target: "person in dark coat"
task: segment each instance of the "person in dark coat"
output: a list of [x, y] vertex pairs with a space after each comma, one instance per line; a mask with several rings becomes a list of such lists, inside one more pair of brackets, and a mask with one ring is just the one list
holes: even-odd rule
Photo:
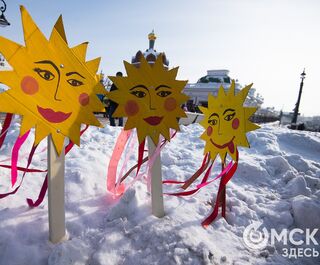
[[[115, 123], [115, 117], [112, 116], [116, 109], [118, 105], [117, 103], [111, 100], [109, 100], [109, 117], [110, 125], [112, 126], [116, 126]], [[119, 126], [123, 126], [123, 117], [117, 117], [117, 118], [119, 121]], [[119, 89], [114, 85], [116, 84], [112, 84], [111, 89], [110, 87], [110, 92]], [[118, 72], [117, 71], [116, 76], [121, 77], [123, 76], [122, 72]]]

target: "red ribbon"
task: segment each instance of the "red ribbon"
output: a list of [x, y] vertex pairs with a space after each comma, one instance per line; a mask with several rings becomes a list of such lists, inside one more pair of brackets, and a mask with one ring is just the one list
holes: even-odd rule
[[16, 193], [19, 189], [23, 182], [25, 176], [28, 171], [29, 170], [27, 170], [31, 163], [33, 156], [38, 145], [34, 145], [36, 146], [32, 146], [31, 151], [30, 151], [27, 163], [26, 169], [22, 171], [24, 171], [24, 173], [22, 177], [19, 185], [12, 191], [8, 193], [0, 194], [0, 199], [1, 199], [8, 196]]
[[[163, 193], [167, 195], [178, 196], [188, 196], [193, 194], [200, 190], [201, 188], [196, 187], [198, 188], [191, 190], [182, 192], [174, 193]], [[211, 171], [213, 165], [213, 161], [210, 166], [207, 170], [204, 177], [201, 182], [202, 185], [208, 178], [211, 172]]]
[[145, 143], [145, 139], [139, 144], [138, 153], [138, 158], [137, 169], [136, 176], [138, 175], [140, 168], [142, 164], [144, 152]]
[[[47, 170], [35, 169], [31, 169], [17, 166], [17, 170], [20, 171], [30, 173], [40, 173], [47, 172]], [[4, 165], [0, 164], [0, 167], [11, 169], [13, 167], [10, 165]]]
[[[46, 176], [42, 185], [40, 192], [36, 201], [34, 202], [32, 199], [28, 198], [26, 199], [29, 206], [30, 208], [39, 206], [42, 202], [45, 196], [46, 192], [48, 188], [48, 174], [46, 174]], [[74, 145], [74, 143], [70, 140], [68, 144], [65, 148], [65, 156], [71, 150]], [[88, 129], [89, 125], [85, 125], [85, 127], [84, 129], [80, 131], [80, 136]]]
[[[222, 166], [222, 170], [220, 174], [213, 179], [209, 181], [207, 181], [209, 177], [213, 164], [213, 160], [210, 166], [207, 170], [200, 184], [198, 184], [196, 189], [194, 189], [182, 192], [170, 193], [163, 193], [167, 195], [178, 196], [188, 196], [193, 194], [200, 190], [203, 187], [208, 185], [219, 178], [221, 178], [213, 212], [202, 222], [202, 226], [206, 227], [212, 223], [216, 218], [218, 214], [218, 209], [220, 205], [222, 208], [222, 215], [225, 219], [226, 191], [225, 193], [226, 185], [233, 176], [237, 169], [238, 163], [238, 149], [236, 155], [236, 160], [233, 164], [233, 161], [230, 162], [227, 167]], [[201, 166], [193, 176], [186, 181], [182, 181], [168, 180], [163, 181], [163, 184], [184, 184], [182, 187], [186, 185], [186, 184], [190, 185], [190, 180], [194, 181], [196, 177], [200, 175], [204, 172], [208, 153], [207, 153], [202, 162]]]
[[232, 166], [230, 170], [222, 176], [219, 186], [219, 187], [213, 211], [202, 223], [202, 226], [205, 228], [213, 222], [216, 218], [218, 214], [219, 205], [220, 206], [222, 206], [222, 215], [225, 219], [225, 206], [226, 202], [225, 191], [226, 185], [233, 176], [237, 169], [238, 163], [238, 149], [237, 151], [236, 160], [235, 162]]
[[[26, 168], [21, 167], [17, 167], [17, 170], [24, 172], [23, 176], [22, 176], [20, 184], [12, 191], [8, 193], [2, 194], [0, 194], [0, 199], [16, 193], [19, 189], [23, 182], [26, 173], [33, 172], [47, 172], [47, 170], [31, 169], [29, 169], [33, 157], [37, 147], [37, 145], [33, 146], [29, 154], [28, 160]], [[42, 202], [45, 196], [48, 186], [48, 175], [46, 175], [39, 194], [37, 199], [34, 203], [33, 200], [29, 198], [27, 198], [27, 202], [30, 207], [35, 207], [39, 206]], [[66, 154], [71, 150], [74, 145], [74, 143], [70, 140], [68, 145], [66, 146], [65, 150], [65, 154]], [[84, 129], [80, 131], [80, 136], [87, 130], [89, 126], [87, 124]], [[9, 168], [13, 169], [11, 165], [0, 165], [0, 166], [5, 168]]]
[[[208, 161], [208, 154], [210, 153], [207, 153], [204, 158], [201, 166], [197, 171], [192, 177], [185, 181], [167, 180], [165, 180], [161, 183], [166, 184], [184, 184], [181, 186], [185, 186], [187, 183], [191, 182], [191, 183], [199, 176], [203, 173], [206, 168], [206, 165]], [[195, 178], [194, 179], [194, 180], [191, 179]]]
[[13, 114], [9, 113], [6, 114], [6, 115], [2, 129], [0, 133], [0, 150], [2, 146], [4, 141], [7, 134], [8, 129], [11, 123], [13, 116]]

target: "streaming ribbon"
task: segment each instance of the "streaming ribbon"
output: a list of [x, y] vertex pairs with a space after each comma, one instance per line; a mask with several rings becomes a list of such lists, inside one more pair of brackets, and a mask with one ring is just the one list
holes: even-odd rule
[[[142, 177], [145, 173], [139, 173], [141, 167], [146, 161], [147, 174], [146, 174], [148, 191], [150, 190], [151, 176], [151, 169], [157, 156], [159, 156], [161, 151], [167, 142], [166, 140], [160, 141], [156, 147], [155, 151], [150, 158], [148, 157], [143, 157], [145, 151], [145, 140], [139, 145], [138, 152], [138, 160], [136, 165], [132, 167], [122, 176], [125, 167], [133, 151], [134, 147], [134, 141], [131, 141], [133, 134], [129, 131], [122, 130], [116, 142], [115, 148], [113, 150], [108, 167], [107, 180], [107, 190], [112, 193], [114, 197], [120, 196], [121, 195], [138, 180]], [[128, 148], [122, 167], [120, 171], [120, 176], [117, 181], [117, 170], [120, 159], [128, 142]], [[125, 186], [124, 181], [130, 174], [134, 169], [137, 169], [134, 179], [130, 183]], [[171, 139], [176, 135], [176, 131], [171, 134]]]
[[9, 113], [6, 114], [6, 115], [2, 129], [0, 133], [0, 150], [4, 142], [7, 132], [12, 120], [13, 116], [13, 114]]
[[180, 187], [183, 189], [186, 189], [207, 169], [205, 174], [200, 184], [197, 185], [195, 189], [180, 192], [170, 193], [163, 193], [167, 195], [178, 196], [188, 196], [193, 194], [197, 192], [202, 188], [210, 184], [216, 180], [221, 178], [213, 212], [202, 222], [202, 226], [206, 228], [209, 225], [215, 220], [218, 214], [218, 210], [220, 205], [222, 208], [222, 217], [226, 218], [225, 217], [226, 193], [225, 194], [226, 185], [233, 176], [237, 169], [238, 163], [238, 151], [237, 149], [236, 161], [231, 161], [226, 167], [222, 166], [222, 170], [220, 174], [213, 179], [209, 181], [208, 180], [214, 161], [212, 161], [208, 169], [207, 168], [210, 160], [209, 157], [209, 153], [206, 154], [202, 162], [202, 164], [195, 174], [186, 181], [182, 181], [168, 180], [163, 181], [163, 184], [184, 184]]
[[[42, 185], [40, 192], [36, 201], [34, 202], [32, 199], [28, 198], [26, 199], [28, 204], [31, 208], [39, 206], [42, 202], [45, 196], [46, 192], [48, 188], [48, 174], [47, 174]], [[68, 154], [74, 145], [74, 143], [70, 140], [68, 145], [65, 148], [65, 155]], [[88, 129], [89, 125], [85, 125], [85, 127], [84, 129], [80, 131], [80, 136]]]
[[231, 168], [221, 177], [221, 180], [219, 186], [213, 211], [202, 223], [202, 227], [206, 228], [215, 220], [218, 214], [218, 210], [220, 205], [222, 208], [222, 217], [226, 218], [225, 217], [225, 213], [226, 197], [226, 185], [230, 180], [233, 176], [237, 169], [238, 163], [238, 149], [237, 151], [236, 160], [233, 164]]
[[[0, 195], [0, 199], [1, 199], [14, 194], [18, 191], [22, 184], [26, 173], [32, 172], [33, 173], [38, 173], [47, 172], [47, 170], [33, 169], [29, 169], [29, 168], [38, 145], [33, 145], [29, 154], [26, 168], [17, 166], [18, 160], [18, 153], [21, 147], [29, 135], [29, 130], [27, 133], [17, 139], [14, 145], [12, 152], [12, 165], [0, 165], [2, 167], [11, 169], [11, 180], [13, 183], [13, 179], [16, 183], [17, 171], [21, 171], [24, 172], [22, 176], [21, 180], [19, 184], [13, 191], [6, 193]], [[48, 186], [48, 175], [46, 175], [39, 194], [37, 199], [34, 203], [32, 199], [27, 198], [27, 202], [30, 207], [35, 207], [39, 206], [42, 202], [45, 196]], [[74, 143], [70, 140], [68, 145], [65, 148], [65, 155], [71, 150], [74, 145]], [[89, 126], [87, 124], [84, 129], [80, 131], [80, 136], [87, 130]], [[40, 152], [40, 153], [46, 150], [44, 147]]]
[[12, 150], [11, 161], [11, 181], [12, 187], [14, 186], [17, 180], [17, 165], [19, 154], [19, 150], [26, 140], [30, 132], [30, 130], [23, 135], [18, 137], [14, 145]]

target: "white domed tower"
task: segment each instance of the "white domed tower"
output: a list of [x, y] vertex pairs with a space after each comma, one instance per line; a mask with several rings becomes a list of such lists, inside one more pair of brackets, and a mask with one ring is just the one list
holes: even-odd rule
[[164, 67], [168, 68], [169, 66], [169, 62], [164, 52], [157, 52], [154, 48], [156, 38], [157, 38], [153, 30], [152, 32], [148, 34], [149, 44], [149, 48], [144, 52], [143, 53], [139, 50], [136, 54], [136, 55], [132, 57], [131, 63], [135, 65], [137, 67], [139, 67], [140, 63], [140, 60], [141, 56], [144, 56], [146, 60], [147, 60], [149, 64], [153, 64], [159, 56], [162, 56], [162, 59]]

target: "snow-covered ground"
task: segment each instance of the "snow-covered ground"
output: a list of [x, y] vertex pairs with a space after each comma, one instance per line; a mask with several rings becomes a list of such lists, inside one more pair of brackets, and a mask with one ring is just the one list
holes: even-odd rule
[[[215, 199], [219, 181], [204, 188], [194, 196], [181, 198], [164, 196], [166, 217], [159, 219], [151, 215], [150, 197], [144, 182], [138, 182], [119, 199], [113, 199], [112, 195], [106, 192], [106, 171], [114, 144], [120, 129], [107, 126], [102, 129], [90, 127], [82, 137], [81, 148], [76, 147], [66, 156], [66, 224], [70, 240], [56, 245], [51, 244], [48, 240], [48, 216], [46, 199], [40, 207], [30, 210], [25, 201], [27, 197], [36, 198], [40, 189], [44, 177], [43, 173], [28, 173], [18, 194], [0, 200], [0, 265], [75, 264], [97, 265], [114, 264], [255, 264], [319, 264], [319, 257], [288, 258], [282, 256], [284, 247], [290, 248], [278, 242], [275, 246], [269, 245], [263, 250], [248, 249], [243, 243], [243, 233], [246, 226], [257, 221], [261, 222], [266, 229], [271, 229], [320, 228], [320, 135], [316, 133], [293, 131], [271, 124], [247, 135], [251, 144], [251, 149], [240, 149], [240, 160], [238, 170], [227, 186], [227, 220], [219, 217], [208, 229], [201, 228], [200, 222], [211, 212], [210, 201]], [[196, 123], [188, 126], [181, 126], [181, 130], [171, 142], [166, 145], [162, 153], [162, 171], [164, 179], [185, 180], [193, 174], [202, 162], [204, 142], [198, 138], [204, 129]], [[13, 140], [17, 137], [19, 126], [16, 122], [11, 128], [7, 139], [0, 153], [0, 161], [9, 158]], [[0, 192], [9, 192], [10, 188], [9, 170], [0, 167]], [[46, 168], [46, 152], [40, 152], [35, 155], [31, 168]], [[32, 136], [21, 149], [21, 165], [26, 165], [26, 155], [33, 141]], [[217, 162], [211, 177], [217, 174], [220, 167]], [[135, 163], [137, 157], [130, 157], [129, 166]], [[173, 186], [164, 186], [164, 190], [175, 190]], [[311, 247], [320, 252], [319, 246], [315, 245], [302, 247]], [[45, 140], [38, 149], [40, 151], [46, 145]], [[315, 239], [320, 242], [319, 231]]]

